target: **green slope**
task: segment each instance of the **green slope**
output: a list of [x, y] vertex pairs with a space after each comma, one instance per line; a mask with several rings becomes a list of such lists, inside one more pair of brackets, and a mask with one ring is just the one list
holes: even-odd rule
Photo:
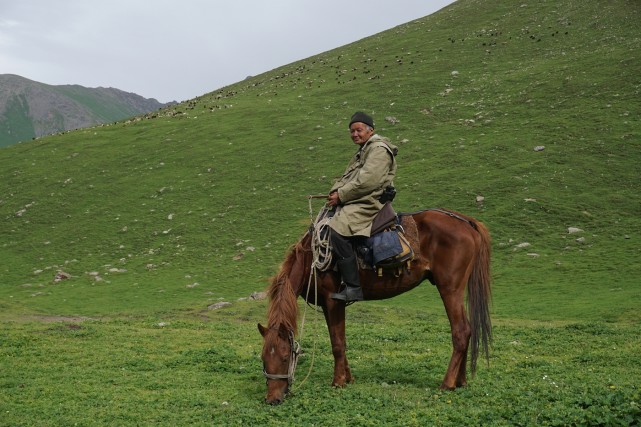
[[[310, 223], [306, 194], [326, 193], [354, 150], [346, 131], [348, 117], [357, 109], [374, 114], [379, 132], [400, 145], [397, 211], [441, 206], [465, 212], [487, 223], [494, 237], [495, 316], [510, 318], [572, 318], [638, 319], [640, 261], [639, 145], [641, 130], [641, 39], [637, 33], [641, 7], [637, 1], [544, 1], [529, 5], [519, 1], [461, 0], [442, 11], [357, 42], [272, 71], [133, 122], [77, 131], [0, 150], [1, 187], [0, 304], [6, 312], [100, 315], [110, 313], [142, 313], [203, 307], [221, 298], [231, 300], [263, 288], [287, 249]], [[433, 290], [428, 284], [389, 303], [441, 308]], [[53, 283], [57, 270], [72, 274], [71, 279]], [[569, 226], [584, 230], [570, 235]]]
[[[0, 121], [0, 135], [6, 135], [8, 140], [14, 141], [29, 140], [35, 136], [35, 132], [33, 124], [29, 116], [29, 105], [24, 95], [15, 95], [8, 100], [5, 107], [4, 116], [4, 120]], [[1, 147], [6, 144], [2, 144]]]
[[[77, 85], [64, 85], [62, 86], [54, 86], [53, 89], [76, 101], [85, 107], [96, 117], [103, 122], [106, 123], [137, 115], [142, 111], [150, 111], [137, 108], [125, 99], [127, 93], [103, 88], [92, 89]], [[141, 97], [138, 102], [145, 101]]]
[[146, 99], [138, 95], [111, 88], [88, 88], [77, 85], [66, 85], [54, 86], [37, 82], [12, 74], [0, 74], [0, 149], [18, 142], [73, 129], [85, 128], [106, 123], [111, 123], [155, 110], [170, 104], [162, 104], [154, 99]]

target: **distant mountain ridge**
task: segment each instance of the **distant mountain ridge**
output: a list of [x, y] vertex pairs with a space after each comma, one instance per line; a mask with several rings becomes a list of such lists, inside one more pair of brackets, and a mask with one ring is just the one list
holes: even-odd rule
[[148, 99], [136, 94], [113, 88], [88, 88], [77, 85], [50, 85], [30, 80], [20, 76], [3, 73], [0, 77], [0, 147], [58, 132], [87, 127], [103, 123], [108, 123], [137, 115], [151, 112], [175, 103], [162, 103], [154, 99]]

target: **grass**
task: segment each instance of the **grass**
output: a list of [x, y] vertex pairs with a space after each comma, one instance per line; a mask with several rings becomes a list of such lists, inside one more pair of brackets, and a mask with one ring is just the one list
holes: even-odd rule
[[[594, 425], [638, 424], [639, 278], [641, 274], [639, 175], [641, 40], [637, 33], [640, 14], [638, 2], [539, 1], [535, 8], [516, 1], [460, 0], [440, 12], [352, 44], [270, 71], [163, 111], [111, 125], [76, 131], [0, 149], [0, 216], [0, 322], [1, 328], [0, 408], [5, 425], [118, 424], [292, 423], [379, 424], [396, 420], [405, 425]], [[348, 323], [349, 356], [359, 382], [341, 391], [330, 388], [331, 352], [320, 320], [308, 337], [317, 336], [316, 360], [310, 378], [279, 408], [263, 407], [257, 323], [265, 320], [266, 302], [237, 301], [265, 288], [288, 248], [304, 231], [311, 220], [306, 195], [327, 192], [354, 150], [344, 130], [355, 109], [374, 114], [378, 131], [400, 145], [396, 208], [400, 211], [437, 207], [454, 209], [481, 219], [493, 233], [494, 345], [490, 368], [482, 366], [468, 388], [451, 393], [438, 392], [450, 349], [447, 321], [435, 290], [428, 284], [395, 299], [350, 307]], [[222, 300], [233, 304], [216, 312], [206, 308]], [[297, 373], [300, 381], [311, 363], [304, 357]], [[72, 276], [55, 283], [59, 270]], [[311, 354], [311, 341], [302, 346]]]
[[3, 374], [1, 385], [6, 394], [2, 404], [4, 425], [149, 425], [224, 425], [257, 424], [282, 425], [300, 424], [379, 425], [633, 425], [639, 421], [639, 367], [635, 361], [639, 343], [629, 339], [639, 333], [639, 325], [573, 322], [497, 322], [491, 366], [481, 366], [470, 386], [450, 393], [437, 390], [449, 356], [448, 325], [440, 312], [409, 310], [376, 302], [350, 307], [348, 329], [350, 358], [358, 381], [344, 389], [331, 389], [332, 356], [321, 316], [308, 312], [301, 359], [293, 391], [288, 402], [277, 408], [267, 407], [261, 402], [265, 392], [255, 320], [266, 309], [266, 302], [241, 302], [226, 310], [144, 318], [72, 322], [22, 322], [4, 325], [2, 356], [13, 368]]

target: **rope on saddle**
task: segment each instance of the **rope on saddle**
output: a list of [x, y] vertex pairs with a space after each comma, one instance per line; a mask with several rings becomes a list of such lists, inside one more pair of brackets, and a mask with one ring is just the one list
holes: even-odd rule
[[[331, 211], [327, 206], [323, 206], [317, 216], [310, 226], [310, 231], [312, 234], [312, 238], [311, 243], [314, 256], [313, 265], [318, 271], [324, 271], [328, 270], [332, 262], [332, 248], [329, 239], [329, 222], [331, 218], [331, 215], [329, 215]], [[313, 218], [313, 213], [310, 198], [309, 210], [310, 208], [310, 218]]]
[[473, 228], [478, 231], [477, 224], [473, 221], [469, 219], [463, 217], [451, 211], [439, 208], [429, 208], [431, 209], [426, 209], [418, 211], [410, 212], [402, 212], [398, 213], [398, 216], [410, 216], [421, 213], [429, 211], [438, 212], [459, 220], [468, 224]]

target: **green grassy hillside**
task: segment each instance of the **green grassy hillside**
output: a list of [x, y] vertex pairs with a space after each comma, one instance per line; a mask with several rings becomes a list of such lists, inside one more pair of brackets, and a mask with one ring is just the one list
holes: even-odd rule
[[[355, 150], [346, 131], [349, 116], [357, 109], [374, 114], [378, 132], [399, 144], [397, 211], [446, 206], [486, 222], [494, 238], [495, 318], [638, 320], [639, 282], [641, 274], [640, 213], [641, 70], [640, 5], [638, 1], [519, 1], [461, 0], [438, 13], [357, 42], [265, 73], [161, 112], [114, 125], [81, 130], [0, 149], [0, 234], [0, 306], [5, 317], [34, 313], [91, 316], [152, 313], [204, 307], [220, 299], [232, 301], [264, 287], [288, 248], [310, 223], [306, 194], [326, 193]], [[441, 309], [434, 290], [428, 285], [388, 303]], [[58, 271], [70, 273], [71, 279], [53, 282]]]
[[[7, 101], [4, 108], [4, 119], [0, 123], [0, 135], [11, 135], [11, 142], [31, 139], [36, 135], [33, 123], [29, 116], [29, 110], [28, 101], [25, 95], [15, 95]], [[10, 145], [8, 140], [0, 142], [0, 147]]]
[[77, 85], [64, 85], [54, 86], [37, 82], [12, 74], [0, 74], [0, 148], [39, 137], [74, 129], [84, 128], [105, 123], [110, 123], [155, 110], [175, 103], [163, 104], [154, 99], [147, 99], [135, 94], [112, 88], [88, 88]]
[[[86, 129], [0, 149], [0, 409], [2, 425], [316, 425], [499, 426], [566, 425], [638, 426], [640, 418], [639, 367], [641, 244], [640, 162], [641, 128], [641, 4], [637, 1], [539, 1], [460, 0], [442, 11], [355, 43], [280, 68], [163, 111], [113, 125]], [[264, 405], [265, 381], [261, 373], [261, 340], [255, 325], [264, 319], [268, 301], [236, 301], [264, 288], [286, 252], [311, 222], [306, 195], [326, 193], [355, 150], [347, 134], [348, 119], [356, 109], [374, 114], [379, 132], [399, 144], [396, 209], [402, 211], [434, 207], [453, 208], [484, 221], [493, 235], [494, 341], [489, 366], [482, 364], [469, 386], [449, 393], [438, 389], [452, 350], [449, 325], [436, 291], [429, 283], [391, 300], [359, 303], [348, 308], [348, 357], [357, 382], [339, 390], [330, 387], [333, 357], [322, 315], [307, 309], [301, 356], [292, 395], [278, 408]], [[220, 300], [233, 303], [221, 310], [206, 309]], [[72, 276], [56, 282], [60, 271]]]

